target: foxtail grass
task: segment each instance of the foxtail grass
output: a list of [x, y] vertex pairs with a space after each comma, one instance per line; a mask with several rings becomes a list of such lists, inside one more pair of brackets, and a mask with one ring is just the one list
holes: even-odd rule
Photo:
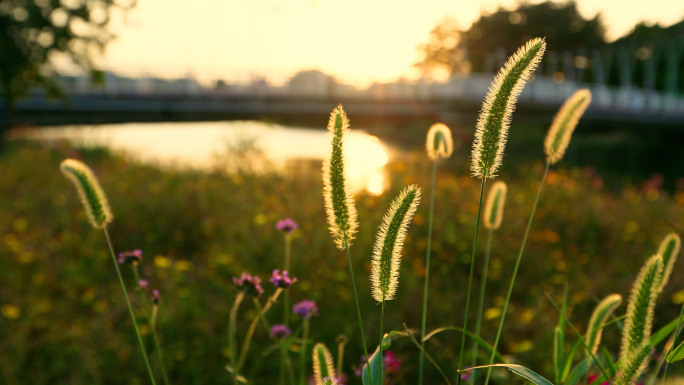
[[[469, 278], [461, 346], [458, 367], [458, 373], [462, 368], [466, 334], [475, 259], [485, 185], [486, 179], [495, 177], [498, 169], [501, 164], [511, 118], [519, 95], [530, 76], [536, 69], [546, 48], [544, 39], [534, 38], [518, 49], [506, 62], [495, 77], [485, 98], [477, 123], [471, 158], [471, 172], [474, 177], [482, 178], [471, 260]], [[457, 378], [457, 385], [461, 382], [460, 374]], [[491, 367], [487, 373], [487, 381], [491, 372]]]
[[453, 141], [451, 132], [447, 126], [441, 123], [438, 123], [431, 126], [426, 137], [426, 149], [428, 157], [432, 160], [432, 167], [430, 201], [428, 225], [428, 237], [426, 250], [425, 269], [425, 278], [423, 296], [423, 302], [421, 326], [421, 346], [419, 358], [419, 385], [423, 385], [424, 357], [424, 339], [426, 331], [427, 313], [428, 294], [430, 271], [432, 237], [434, 217], [435, 192], [436, 188], [436, 171], [439, 160], [449, 158], [453, 151]]
[[[546, 178], [551, 165], [556, 163], [561, 160], [569, 143], [571, 136], [582, 114], [587, 107], [590, 100], [590, 95], [581, 91], [579, 99], [573, 102], [569, 101], [562, 106], [556, 116], [547, 134], [545, 143], [557, 143], [551, 148], [553, 157], [547, 154], [545, 169], [538, 190], [521, 244], [514, 268], [506, 297], [500, 318], [494, 343], [494, 352], [497, 349], [510, 300], [519, 268], [525, 248], [526, 243], [541, 195]], [[491, 369], [488, 369], [484, 385], [488, 385], [491, 374]], [[493, 364], [495, 354], [491, 354], [489, 364]], [[575, 108], [566, 108], [567, 105], [575, 106]], [[576, 97], [576, 93], [570, 100]], [[555, 122], [565, 122], [561, 124]]]
[[349, 130], [349, 121], [341, 105], [339, 105], [332, 111], [327, 128], [332, 135], [331, 157], [323, 162], [323, 180], [324, 198], [330, 232], [338, 248], [342, 250], [350, 246], [358, 227], [356, 210], [352, 193], [348, 190], [345, 179], [344, 170], [343, 137]]
[[602, 300], [596, 307], [592, 313], [590, 319], [585, 337], [585, 344], [590, 348], [586, 353], [588, 357], [590, 354], [596, 354], [601, 340], [603, 326], [614, 311], [622, 302], [622, 296], [618, 294], [611, 294]]
[[335, 374], [332, 357], [329, 351], [325, 345], [321, 343], [317, 343], [313, 349], [313, 368], [315, 385], [325, 385], [324, 379], [330, 379], [335, 378]]
[[[352, 194], [348, 189], [345, 179], [343, 144], [343, 136], [349, 129], [349, 121], [341, 105], [338, 105], [331, 113], [327, 129], [332, 135], [331, 152], [330, 159], [324, 160], [322, 169], [323, 185], [323, 194], [330, 233], [338, 249], [346, 251], [349, 271], [358, 323], [365, 357], [369, 358], [359, 301], [355, 281], [350, 251], [350, 246], [358, 227], [356, 210]], [[372, 379], [370, 385], [374, 385]]]
[[659, 247], [657, 254], [661, 256], [664, 268], [662, 279], [659, 289], [661, 291], [668, 281], [679, 252], [681, 247], [681, 239], [677, 233], [671, 232], [662, 241]]
[[153, 374], [139, 328], [115, 254], [107, 228], [107, 224], [112, 221], [113, 216], [105, 194], [93, 172], [89, 167], [80, 161], [73, 159], [66, 159], [60, 163], [60, 171], [74, 184], [76, 188], [87, 215], [90, 223], [94, 228], [103, 230], [110, 253], [130, 315], [136, 334], [147, 370], [152, 384], [157, 385]]
[[[375, 300], [381, 303], [381, 317], [380, 328], [381, 334], [380, 343], [381, 345], [384, 334], [383, 330], [385, 301], [394, 299], [397, 291], [402, 248], [408, 226], [420, 202], [421, 196], [421, 191], [415, 184], [405, 188], [393, 201], [380, 226], [373, 249], [371, 273], [371, 285], [372, 295]], [[380, 364], [378, 384], [383, 384], [383, 368]], [[380, 362], [383, 362], [382, 355], [382, 348], [379, 348]]]
[[645, 369], [649, 360], [652, 348], [651, 344], [647, 341], [644, 341], [635, 347], [624, 357], [622, 359], [620, 363], [620, 370], [618, 370], [614, 383], [614, 385], [629, 385], [635, 383], [639, 376]]
[[501, 163], [512, 115], [519, 95], [528, 79], [536, 69], [546, 49], [546, 44], [543, 38], [534, 38], [518, 49], [506, 62], [494, 79], [486, 95], [477, 123], [477, 127], [473, 144], [471, 169], [473, 176], [484, 178], [494, 177]]
[[[491, 187], [486, 199], [483, 221], [483, 225], [488, 231], [484, 261], [483, 260], [482, 276], [479, 288], [478, 306], [476, 314], [476, 322], [474, 334], [479, 337], [481, 328], [488, 272], [488, 268], [491, 252], [493, 232], [500, 227], [503, 219], [503, 210], [505, 205], [507, 190], [505, 182], [497, 181]], [[477, 341], [473, 341], [473, 351], [471, 361], [471, 367], [477, 366]], [[471, 383], [474, 383], [476, 372], [471, 375]]]
[[648, 341], [651, 331], [653, 316], [653, 312], [660, 287], [663, 271], [663, 267], [662, 258], [656, 254], [647, 260], [636, 279], [631, 292], [627, 308], [625, 324], [622, 336], [621, 348], [619, 358], [621, 366], [626, 364], [632, 357], [635, 351], [641, 348], [642, 344]]
[[544, 143], [544, 150], [547, 157], [547, 161], [554, 164], [562, 159], [569, 144], [573, 132], [578, 123], [580, 118], [588, 107], [591, 101], [591, 92], [587, 89], [580, 89], [575, 92], [562, 106], [553, 121]]

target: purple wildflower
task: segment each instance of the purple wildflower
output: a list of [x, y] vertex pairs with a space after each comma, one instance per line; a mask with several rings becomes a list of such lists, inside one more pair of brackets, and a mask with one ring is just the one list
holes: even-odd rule
[[395, 354], [390, 350], [386, 350], [383, 354], [383, 365], [386, 372], [393, 372], [398, 370], [402, 367], [402, 362], [397, 359]]
[[301, 315], [304, 319], [308, 318], [312, 316], [318, 316], [318, 309], [315, 301], [311, 300], [304, 300], [297, 303], [293, 306], [293, 313]]
[[253, 276], [247, 274], [243, 272], [240, 278], [233, 277], [233, 283], [240, 289], [245, 290], [249, 294], [258, 297], [265, 292], [264, 291], [261, 285], [261, 281], [259, 277], [255, 275]]
[[158, 290], [157, 289], [153, 289], [155, 290], [152, 290], [152, 300], [155, 305], [157, 305], [160, 301], [160, 294]]
[[140, 278], [139, 283], [140, 288], [144, 290], [148, 288], [149, 284], [149, 282], [147, 280], [141, 279]]
[[290, 329], [287, 326], [283, 324], [276, 324], [271, 327], [270, 336], [272, 338], [280, 338], [280, 339], [284, 338], [288, 336], [292, 333]]
[[274, 269], [270, 280], [274, 286], [284, 288], [288, 288], [298, 280], [294, 277], [289, 277], [288, 272], [284, 269], [281, 274], [279, 269]]
[[120, 252], [118, 256], [118, 262], [119, 264], [128, 263], [139, 263], [142, 259], [142, 252], [140, 249], [136, 249], [132, 251], [128, 251]]
[[298, 228], [298, 224], [293, 220], [290, 218], [284, 218], [286, 219], [279, 220], [276, 224], [276, 226], [277, 230], [282, 231], [287, 233], [291, 233]]

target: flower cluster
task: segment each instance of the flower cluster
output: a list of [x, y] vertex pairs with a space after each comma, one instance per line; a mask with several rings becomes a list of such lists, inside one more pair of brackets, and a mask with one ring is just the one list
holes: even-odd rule
[[304, 320], [312, 316], [318, 316], [318, 308], [315, 301], [311, 300], [304, 300], [297, 303], [293, 305], [293, 313], [301, 315]]
[[284, 218], [286, 219], [279, 220], [276, 224], [276, 229], [283, 232], [290, 233], [294, 232], [298, 227], [298, 225], [295, 221], [290, 218]]
[[253, 296], [258, 297], [265, 292], [261, 285], [261, 281], [259, 277], [255, 275], [253, 276], [247, 274], [243, 272], [240, 278], [233, 277], [233, 283], [240, 289]]
[[283, 324], [276, 324], [271, 327], [270, 336], [270, 338], [278, 338], [282, 339], [292, 334], [291, 330], [285, 325]]
[[120, 252], [118, 256], [118, 262], [119, 264], [128, 263], [140, 263], [142, 260], [142, 252], [140, 249], [136, 249], [132, 251], [128, 251]]
[[279, 269], [274, 269], [270, 280], [274, 286], [284, 288], [288, 288], [298, 280], [294, 277], [289, 277], [288, 272], [285, 270], [282, 271], [282, 274]]

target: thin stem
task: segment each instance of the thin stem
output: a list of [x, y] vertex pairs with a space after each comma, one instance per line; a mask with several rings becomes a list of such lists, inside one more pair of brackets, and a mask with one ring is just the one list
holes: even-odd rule
[[233, 384], [236, 385], [238, 376], [236, 368], [237, 349], [236, 348], [236, 338], [235, 333], [237, 321], [237, 315], [239, 307], [244, 298], [245, 293], [241, 290], [237, 294], [233, 304], [230, 312], [229, 325], [229, 340], [230, 356], [231, 366], [233, 377]]
[[103, 227], [103, 230], [117, 274], [132, 321], [141, 350], [152, 384], [157, 385], [150, 365], [145, 348], [131, 304], [129, 299], [124, 281], [122, 277], [109, 235], [106, 227]]
[[[488, 272], [488, 268], [491, 252], [493, 233], [493, 229], [489, 228], [486, 245], [486, 249], [481, 280], [479, 289], [478, 308], [475, 329], [474, 333], [477, 337], [480, 335], [485, 295]], [[475, 367], [477, 364], [477, 356], [478, 346], [476, 341], [473, 341], [473, 355], [471, 361], [471, 367]], [[475, 372], [473, 372], [471, 376], [471, 384], [474, 383], [475, 377]]]
[[[507, 295], [502, 312], [493, 348], [493, 351], [490, 357], [489, 364], [493, 364], [494, 360], [494, 354], [497, 349], [511, 296], [514, 287], [515, 281], [526, 243], [536, 210], [550, 166], [550, 162], [547, 161], [546, 166], [530, 216], [528, 222], [512, 275]], [[487, 369], [485, 385], [488, 385], [491, 373], [491, 367]]]
[[[356, 309], [357, 317], [362, 339], [363, 352], [367, 360], [370, 358], [367, 347], [365, 336], [360, 308], [353, 270], [350, 252], [346, 232], [344, 242], [348, 261], [348, 265], [351, 279], [352, 286], [352, 290], [354, 294], [355, 305]], [[375, 384], [371, 376], [369, 376], [371, 380], [371, 385]]]
[[[668, 356], [674, 347], [680, 332], [682, 323], [682, 316], [684, 316], [684, 304], [680, 310], [680, 314], [677, 328], [675, 332], [674, 337], [666, 355], [664, 356], [666, 357]], [[669, 362], [665, 364], [664, 374], [662, 382], [664, 385], [666, 379], [669, 366]]]
[[422, 319], [421, 330], [421, 348], [419, 358], [419, 385], [423, 385], [424, 357], [424, 347], [425, 343], [423, 340], [426, 330], [426, 321], [428, 297], [428, 289], [430, 269], [431, 249], [434, 214], [434, 207], [436, 184], [436, 178], [437, 160], [433, 160], [432, 177], [432, 188], [430, 198], [430, 204], [428, 226], [428, 235], [426, 255], [425, 276], [423, 299]]
[[[378, 380], [378, 384], [383, 384], [384, 370], [383, 350], [382, 347], [384, 336], [383, 329], [384, 331], [384, 319], [385, 299], [383, 294], [381, 314], [380, 329], [381, 333], [380, 344], [378, 348], [379, 360]], [[369, 378], [372, 377], [372, 368], [369, 368]]]
[[467, 295], [463, 329], [460, 353], [459, 358], [458, 368], [457, 385], [460, 385], [461, 379], [461, 373], [463, 358], [465, 350], [465, 345], [467, 325], [469, 310], [474, 268], [480, 221], [481, 223], [481, 216], [483, 195], [486, 181], [485, 176], [482, 179], [480, 195], [475, 230], [471, 259], [469, 277]]
[[148, 306], [147, 299], [140, 286], [140, 277], [138, 267], [135, 262], [130, 265], [134, 274], [135, 280], [140, 290], [137, 290], [140, 296], [140, 299], [143, 306], [145, 316], [147, 321], [150, 326], [155, 346], [155, 351], [156, 357], [161, 369], [164, 382], [164, 384], [169, 385], [168, 377], [163, 360], [162, 354], [156, 331], [156, 328], [152, 324], [149, 310]]
[[[286, 232], [285, 237], [285, 264], [284, 268], [292, 277], [291, 266], [291, 234]], [[289, 327], [290, 307], [290, 295], [289, 290], [284, 293], [283, 318], [284, 324]]]
[[[254, 297], [252, 299], [255, 307], [257, 311], [257, 314], [261, 313], [263, 309], [260, 302], [259, 302], [258, 298]], [[268, 322], [265, 317], [261, 317], [261, 323], [267, 333], [270, 333], [270, 326]]]
[[270, 297], [260, 313], [253, 319], [249, 327], [246, 335], [243, 344], [238, 362], [236, 368], [234, 368], [236, 376], [237, 376], [239, 372], [239, 368], [241, 368], [244, 363], [248, 351], [250, 346], [251, 340], [261, 317], [263, 317], [269, 310], [282, 292], [284, 288], [278, 287], [272, 296]]
[[306, 379], [305, 372], [305, 360], [307, 355], [307, 351], [309, 334], [310, 316], [303, 319], [303, 333], [301, 345], [300, 350], [300, 356], [299, 369], [300, 379], [299, 384], [301, 385], [306, 384], [305, 377]]

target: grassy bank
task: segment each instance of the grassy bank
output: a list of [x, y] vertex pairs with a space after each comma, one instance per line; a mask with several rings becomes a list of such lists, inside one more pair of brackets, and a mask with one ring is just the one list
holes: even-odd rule
[[[274, 228], [277, 220], [290, 216], [300, 224], [292, 242], [292, 272], [300, 281], [290, 289], [293, 300], [312, 299], [318, 302], [320, 316], [311, 320], [312, 338], [332, 346], [338, 334], [356, 334], [345, 256], [329, 240], [321, 194], [320, 165], [296, 166], [290, 174], [240, 172], [226, 176], [221, 165], [209, 172], [160, 169], [133, 162], [103, 150], [74, 149], [65, 143], [43, 144], [13, 141], [0, 156], [0, 375], [9, 384], [126, 384], [147, 383], [128, 316], [101, 234], [90, 228], [74, 190], [58, 171], [58, 165], [65, 157], [77, 157], [93, 167], [109, 197], [115, 220], [109, 228], [116, 251], [139, 249], [143, 251], [142, 273], [162, 295], [158, 328], [170, 378], [175, 384], [228, 383], [228, 313], [237, 291], [230, 279], [244, 271], [260, 275], [265, 282], [273, 269], [283, 267], [283, 236]], [[619, 191], [605, 189], [602, 176], [587, 167], [552, 170], [539, 206], [500, 345], [502, 352], [542, 374], [550, 373], [551, 333], [559, 315], [543, 295], [547, 293], [557, 300], [568, 286], [570, 318], [582, 331], [597, 300], [612, 292], [627, 294], [636, 273], [668, 231], [683, 232], [684, 190], [667, 193], [652, 185], [624, 183]], [[467, 174], [467, 150], [461, 152], [438, 176], [437, 209], [433, 237], [433, 271], [428, 326], [461, 325], [479, 183]], [[543, 166], [540, 157], [529, 156], [525, 162], [510, 162], [518, 168], [501, 171], [510, 191], [503, 223], [493, 248], [483, 337], [492, 340], [510, 271]], [[379, 335], [379, 312], [369, 293], [368, 278], [373, 237], [389, 200], [407, 183], [428, 187], [430, 164], [420, 150], [389, 163], [390, 188], [384, 196], [357, 195], [360, 230], [352, 252], [367, 336]], [[385, 314], [385, 329], [419, 328], [427, 228], [427, 208], [420, 207], [406, 242], [398, 298]], [[258, 384], [277, 384], [278, 353], [267, 348], [273, 344], [263, 330], [258, 330], [244, 371]], [[676, 317], [684, 297], [684, 279], [676, 269], [656, 309], [655, 327]], [[454, 332], [428, 344], [428, 351], [436, 351], [439, 362], [452, 373], [461, 337]], [[398, 340], [392, 349], [404, 365], [398, 383], [415, 384], [417, 350], [409, 341]], [[353, 369], [362, 354], [358, 338], [350, 338], [344, 369], [356, 384]], [[607, 329], [604, 339], [613, 352], [619, 343], [619, 331]], [[256, 310], [245, 302], [242, 320], [249, 320]], [[438, 382], [439, 375], [428, 366], [426, 383]], [[269, 315], [273, 324], [279, 319], [280, 310]], [[247, 321], [237, 327], [246, 330]]]

